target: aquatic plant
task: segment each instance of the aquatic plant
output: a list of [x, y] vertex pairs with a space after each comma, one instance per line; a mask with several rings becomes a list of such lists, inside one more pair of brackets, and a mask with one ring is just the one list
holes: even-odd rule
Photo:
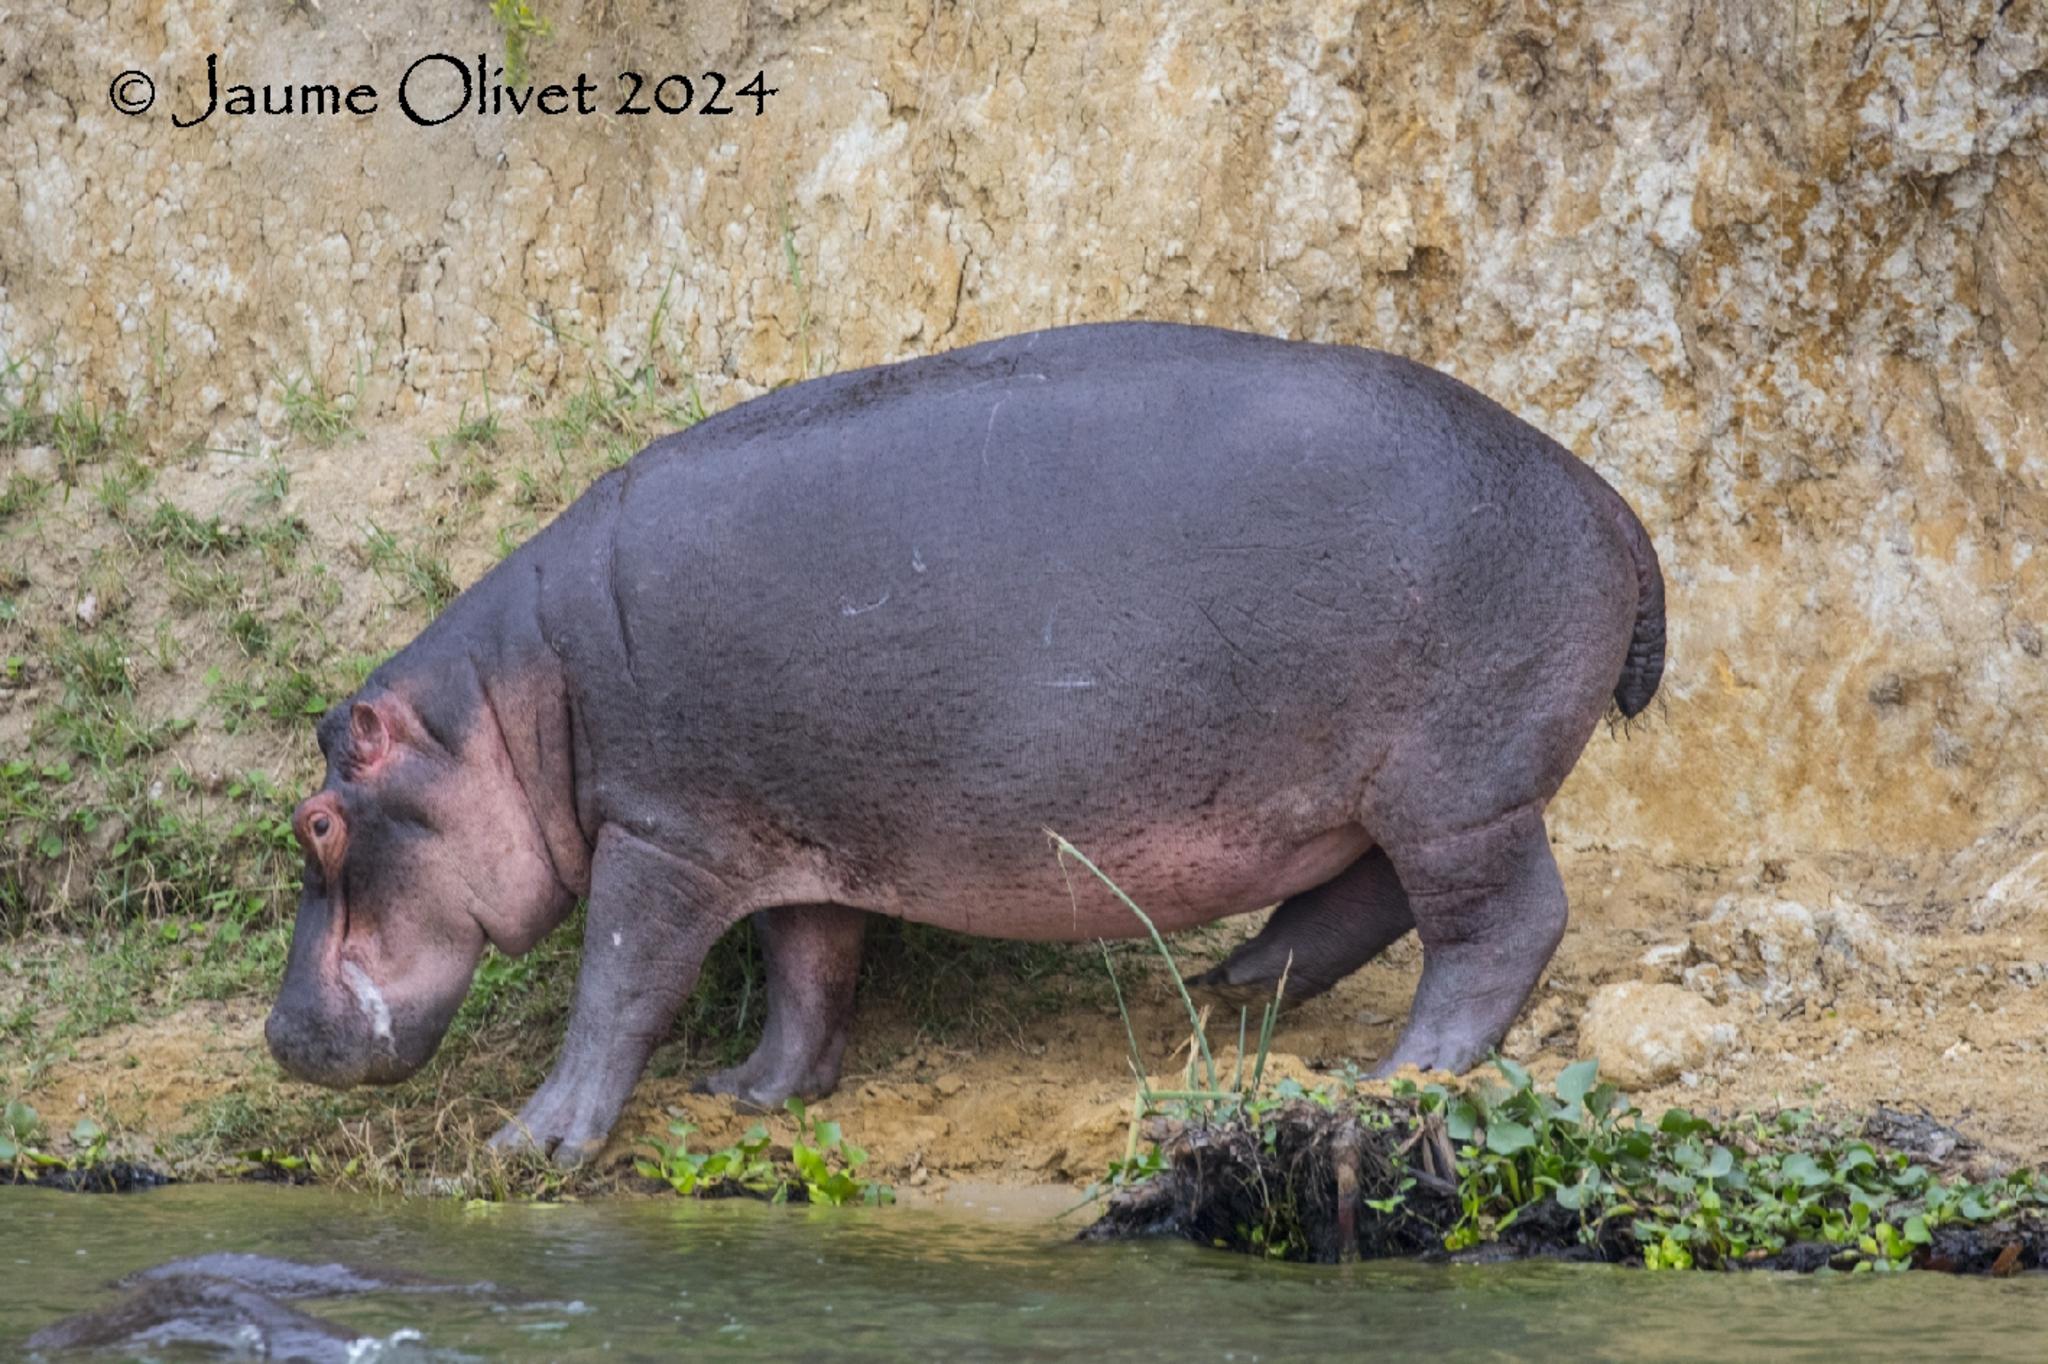
[[11, 1099], [0, 1107], [0, 1184], [34, 1184], [81, 1192], [115, 1192], [168, 1182], [161, 1173], [126, 1160], [109, 1157], [109, 1133], [100, 1123], [88, 1117], [79, 1119], [69, 1131], [70, 1154], [61, 1154], [48, 1148], [48, 1137], [35, 1109], [20, 1099]]
[[670, 1141], [645, 1139], [654, 1156], [635, 1161], [636, 1173], [666, 1183], [679, 1195], [705, 1197], [748, 1195], [783, 1204], [793, 1198], [830, 1207], [854, 1203], [882, 1204], [894, 1201], [893, 1189], [859, 1175], [868, 1153], [846, 1139], [838, 1122], [810, 1116], [801, 1100], [791, 1098], [786, 1105], [797, 1126], [785, 1164], [777, 1159], [766, 1124], [754, 1123], [737, 1143], [713, 1150], [691, 1151], [689, 1138], [699, 1129], [684, 1119], [669, 1124]]
[[1095, 1236], [1163, 1232], [1275, 1258], [1332, 1260], [1384, 1254], [1500, 1252], [1640, 1264], [1650, 1269], [1831, 1268], [1864, 1273], [1923, 1267], [2010, 1272], [2048, 1263], [2048, 1179], [2024, 1169], [1981, 1181], [1937, 1171], [1905, 1151], [1885, 1149], [1852, 1124], [1826, 1121], [1803, 1108], [1718, 1122], [1677, 1107], [1651, 1121], [1585, 1060], [1570, 1065], [1546, 1088], [1513, 1061], [1499, 1060], [1500, 1078], [1460, 1087], [1399, 1081], [1386, 1090], [1339, 1081], [1307, 1091], [1291, 1080], [1222, 1117], [1165, 1117], [1142, 1178], [1124, 1180]]
[[1823, 1121], [1804, 1107], [1719, 1123], [1681, 1108], [1669, 1108], [1652, 1124], [1610, 1084], [1597, 1083], [1597, 1063], [1583, 1060], [1566, 1069], [1547, 1093], [1520, 1067], [1506, 1060], [1496, 1063], [1508, 1084], [1478, 1084], [1457, 1093], [1439, 1085], [1411, 1091], [1422, 1113], [1440, 1112], [1457, 1150], [1462, 1217], [1445, 1242], [1452, 1251], [1492, 1239], [1529, 1211], [1550, 1203], [1577, 1216], [1579, 1240], [1588, 1244], [1623, 1228], [1648, 1268], [1716, 1268], [1771, 1261], [1796, 1246], [1825, 1247], [1831, 1265], [1862, 1270], [1902, 1269], [1931, 1258], [1938, 1231], [1945, 1227], [1983, 1228], [2048, 1208], [2048, 1181], [2026, 1169], [1983, 1182], [1938, 1174], [1906, 1152], [1882, 1150], [1857, 1131]]

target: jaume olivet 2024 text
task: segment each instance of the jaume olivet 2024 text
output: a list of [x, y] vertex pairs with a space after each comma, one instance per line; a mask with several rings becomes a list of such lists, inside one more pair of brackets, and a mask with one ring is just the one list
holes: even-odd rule
[[[591, 117], [762, 116], [778, 89], [768, 86], [765, 69], [744, 78], [710, 70], [695, 74], [627, 69], [600, 78], [580, 71], [570, 80], [507, 79], [506, 68], [481, 54], [472, 59], [436, 52], [416, 58], [388, 85], [356, 80], [248, 82], [222, 70], [218, 52], [206, 55], [204, 82], [178, 83], [172, 90], [170, 115], [175, 127], [190, 128], [217, 118], [369, 118], [391, 109], [416, 126], [434, 128], [465, 118]], [[156, 82], [147, 72], [131, 68], [113, 78], [108, 97], [115, 110], [135, 117], [156, 104]]]

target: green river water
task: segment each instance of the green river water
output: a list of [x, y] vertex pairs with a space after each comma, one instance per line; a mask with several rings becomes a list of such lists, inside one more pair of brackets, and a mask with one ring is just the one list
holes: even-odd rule
[[29, 1332], [67, 1314], [113, 1301], [104, 1284], [125, 1272], [182, 1256], [229, 1249], [495, 1282], [508, 1298], [396, 1294], [298, 1304], [375, 1338], [416, 1330], [422, 1340], [368, 1353], [378, 1359], [658, 1360], [667, 1359], [1262, 1361], [1330, 1358], [1559, 1359], [2038, 1359], [2048, 1355], [2048, 1279], [1962, 1280], [1928, 1273], [1888, 1277], [1668, 1274], [1595, 1267], [1374, 1265], [1328, 1268], [1268, 1264], [1182, 1244], [1082, 1245], [1044, 1215], [913, 1207], [848, 1210], [779, 1208], [743, 1201], [626, 1200], [468, 1212], [452, 1201], [384, 1200], [304, 1189], [214, 1184], [108, 1198], [0, 1187], [0, 1359], [17, 1359]]

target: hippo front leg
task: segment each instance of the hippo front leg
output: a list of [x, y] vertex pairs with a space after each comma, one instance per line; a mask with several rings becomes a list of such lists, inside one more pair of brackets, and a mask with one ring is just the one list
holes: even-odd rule
[[489, 1144], [501, 1152], [535, 1151], [566, 1167], [588, 1160], [603, 1147], [650, 1054], [667, 1033], [679, 1007], [693, 989], [708, 951], [741, 916], [715, 881], [679, 859], [609, 825], [597, 839], [577, 990], [561, 1052], [541, 1087]]

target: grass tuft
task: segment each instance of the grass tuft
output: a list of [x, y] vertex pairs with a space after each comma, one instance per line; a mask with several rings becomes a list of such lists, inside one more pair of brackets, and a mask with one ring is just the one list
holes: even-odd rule
[[330, 390], [315, 376], [303, 372], [289, 375], [279, 373], [276, 377], [282, 389], [281, 400], [288, 427], [293, 433], [323, 446], [359, 433], [357, 425], [364, 374], [359, 364], [352, 387], [343, 393]]

